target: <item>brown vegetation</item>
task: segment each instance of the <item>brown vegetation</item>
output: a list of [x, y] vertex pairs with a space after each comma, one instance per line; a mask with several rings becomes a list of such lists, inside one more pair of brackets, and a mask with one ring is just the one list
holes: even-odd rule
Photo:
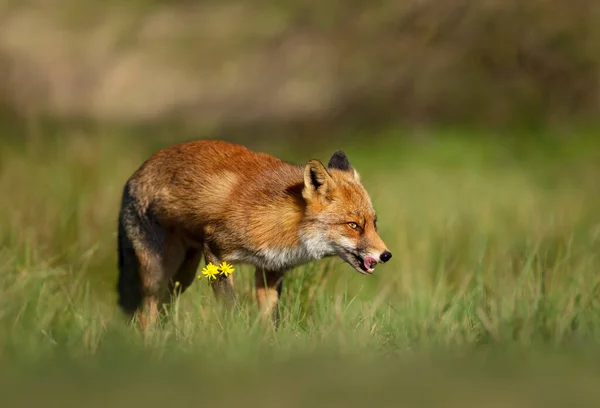
[[327, 2], [293, 0], [287, 3], [265, 0], [251, 4], [234, 0], [220, 2], [162, 1], [134, 1], [127, 5], [66, 0], [15, 2], [4, 0], [0, 9], [0, 103], [5, 110], [27, 116], [41, 114], [59, 118], [89, 118], [108, 121], [153, 121], [170, 118], [185, 119], [206, 124], [347, 119], [377, 121], [398, 119], [415, 123], [437, 121], [490, 123], [555, 121], [590, 118], [600, 113], [599, 83], [600, 65], [600, 8], [595, 0], [532, 0], [525, 2], [517, 0], [421, 0], [372, 2], [331, 0]]

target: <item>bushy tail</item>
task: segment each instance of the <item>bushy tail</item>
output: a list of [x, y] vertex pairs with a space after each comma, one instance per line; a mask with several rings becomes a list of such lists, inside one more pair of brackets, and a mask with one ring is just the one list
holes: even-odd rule
[[124, 215], [127, 211], [127, 206], [131, 204], [131, 199], [128, 187], [126, 187], [123, 196], [121, 212], [119, 216], [118, 225], [117, 249], [118, 253], [118, 280], [117, 285], [118, 303], [121, 308], [127, 315], [132, 316], [141, 305], [143, 300], [141, 284], [141, 280], [139, 274], [140, 265], [135, 252], [132, 242], [127, 233], [124, 221]]

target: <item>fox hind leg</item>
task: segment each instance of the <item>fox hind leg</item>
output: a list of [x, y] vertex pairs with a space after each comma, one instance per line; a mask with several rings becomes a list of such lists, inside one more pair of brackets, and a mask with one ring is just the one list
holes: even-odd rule
[[160, 309], [168, 290], [165, 284], [165, 269], [162, 263], [162, 250], [165, 239], [165, 231], [150, 211], [143, 214], [137, 211], [135, 204], [135, 198], [131, 196], [127, 186], [123, 196], [122, 208], [119, 217], [118, 242], [119, 273], [117, 287], [120, 307], [130, 319], [137, 317], [142, 327], [155, 326], [160, 316]]
[[142, 246], [138, 241], [136, 246], [128, 237], [120, 254], [122, 259], [118, 282], [119, 304], [127, 316], [131, 319], [137, 316], [143, 328], [156, 323], [159, 317], [159, 307], [164, 295], [161, 283], [161, 273], [160, 257], [155, 253]]
[[203, 255], [202, 250], [195, 248], [190, 248], [186, 251], [184, 259], [174, 276], [169, 283], [169, 292], [174, 294], [174, 296], [178, 296], [184, 293], [187, 288], [192, 284], [197, 275], [197, 271]]

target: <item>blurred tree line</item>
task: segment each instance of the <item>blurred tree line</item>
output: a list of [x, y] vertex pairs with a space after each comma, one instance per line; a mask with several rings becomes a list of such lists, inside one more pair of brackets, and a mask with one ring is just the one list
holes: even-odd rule
[[324, 0], [190, 1], [134, 0], [128, 3], [83, 0], [3, 1], [0, 10], [0, 105], [5, 117], [48, 117], [60, 120], [92, 120], [107, 123], [197, 123], [217, 129], [299, 129], [329, 126], [376, 126], [392, 123], [408, 124], [545, 125], [593, 121], [600, 112], [600, 3], [596, 0], [402, 0]]

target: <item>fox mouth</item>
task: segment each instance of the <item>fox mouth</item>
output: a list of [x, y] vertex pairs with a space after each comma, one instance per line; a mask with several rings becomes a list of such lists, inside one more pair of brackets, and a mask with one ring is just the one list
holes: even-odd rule
[[375, 258], [369, 256], [369, 257], [364, 258], [357, 254], [352, 252], [347, 252], [343, 258], [352, 266], [359, 272], [366, 275], [371, 275], [374, 271], [375, 267], [378, 262]]

